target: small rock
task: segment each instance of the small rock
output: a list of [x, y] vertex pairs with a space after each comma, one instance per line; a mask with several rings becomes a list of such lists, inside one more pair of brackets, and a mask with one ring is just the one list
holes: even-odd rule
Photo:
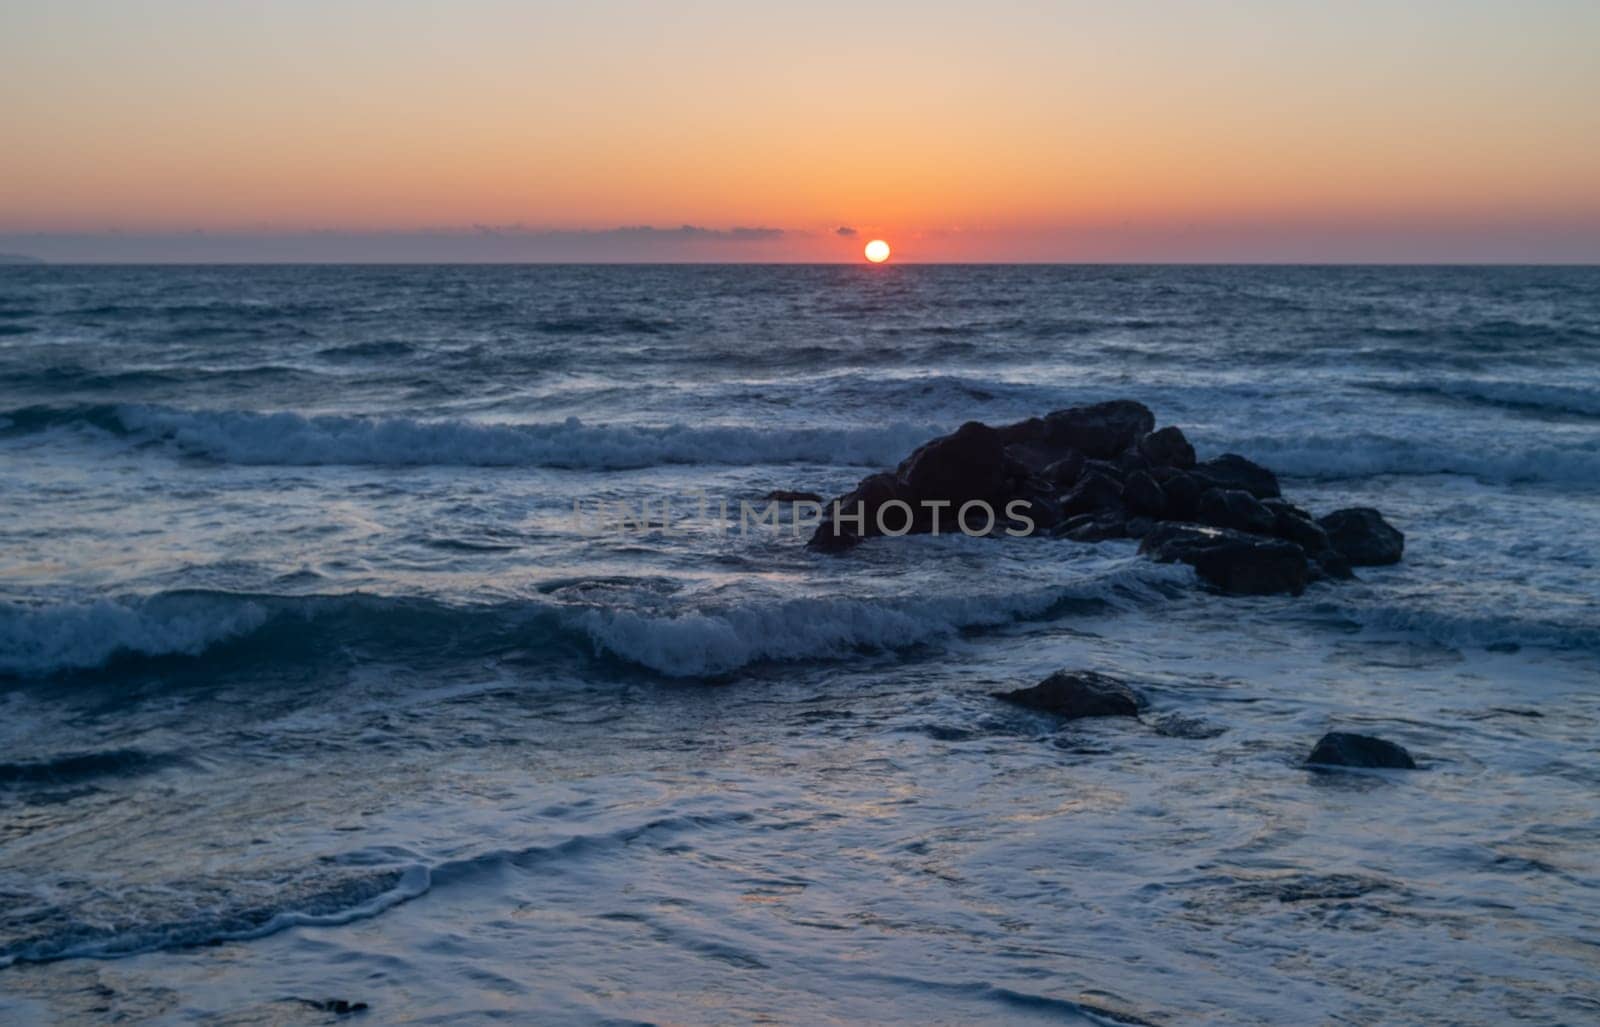
[[1128, 476], [1124, 483], [1122, 498], [1124, 504], [1131, 513], [1159, 519], [1166, 510], [1167, 500], [1162, 486], [1155, 481], [1149, 474], [1142, 471], [1136, 471]]
[[1067, 719], [1108, 716], [1137, 716], [1145, 704], [1143, 697], [1118, 679], [1092, 671], [1058, 671], [1034, 686], [1007, 692], [992, 693], [996, 698], [1032, 709], [1054, 714]]
[[1179, 520], [1193, 520], [1198, 514], [1200, 498], [1205, 490], [1197, 479], [1191, 475], [1179, 472], [1170, 476], [1161, 483], [1166, 501], [1166, 515], [1168, 519]]
[[813, 492], [785, 490], [772, 490], [764, 496], [763, 500], [769, 502], [811, 502], [819, 504], [825, 502], [822, 496]]
[[1200, 496], [1197, 519], [1202, 523], [1256, 534], [1269, 535], [1274, 533], [1276, 518], [1273, 512], [1249, 492], [1238, 489], [1210, 488]]
[[1196, 458], [1194, 450], [1180, 429], [1175, 426], [1169, 426], [1143, 436], [1137, 444], [1138, 450], [1151, 465], [1186, 470], [1195, 466]]
[[305, 1005], [323, 1012], [327, 1012], [342, 1016], [366, 1011], [369, 1007], [367, 1003], [362, 1001], [353, 1001], [335, 998], [319, 1000], [309, 999], [299, 999], [298, 1001]]
[[1073, 541], [1090, 543], [1127, 537], [1127, 529], [1125, 523], [1119, 514], [1112, 510], [1079, 515], [1063, 522], [1054, 533], [1059, 537], [1065, 537]]
[[1064, 516], [1069, 517], [1114, 507], [1120, 502], [1124, 487], [1113, 478], [1097, 472], [1091, 471], [1086, 473], [1076, 486], [1061, 498], [1061, 508]]
[[1278, 482], [1273, 472], [1237, 454], [1224, 454], [1214, 459], [1196, 464], [1191, 472], [1209, 486], [1227, 489], [1241, 489], [1250, 493], [1259, 499], [1278, 498], [1281, 494]]
[[1305, 760], [1306, 765], [1369, 768], [1416, 769], [1416, 764], [1408, 752], [1401, 746], [1377, 737], [1345, 732], [1329, 732], [1322, 737]]
[[1311, 577], [1306, 554], [1299, 546], [1287, 541], [1215, 527], [1167, 522], [1157, 526], [1143, 538], [1139, 551], [1160, 562], [1182, 562], [1191, 565], [1203, 580], [1225, 592], [1244, 595], [1257, 595], [1283, 593], [1301, 594]]
[[1068, 455], [1045, 466], [1040, 475], [1059, 489], [1067, 489], [1077, 483], [1084, 469], [1085, 458], [1081, 452], [1070, 450]]
[[1044, 418], [1049, 441], [1056, 445], [1069, 446], [1091, 458], [1112, 459], [1154, 428], [1154, 415], [1143, 404], [1129, 400], [1115, 400], [1052, 412]]
[[1338, 510], [1320, 519], [1317, 523], [1326, 531], [1333, 549], [1344, 556], [1352, 566], [1373, 566], [1397, 563], [1402, 558], [1404, 547], [1404, 535], [1387, 522], [1375, 508], [1358, 507]]

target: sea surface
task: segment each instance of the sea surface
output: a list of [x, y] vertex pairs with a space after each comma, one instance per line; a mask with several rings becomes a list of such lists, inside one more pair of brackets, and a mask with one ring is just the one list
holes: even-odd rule
[[[0, 1022], [324, 1023], [328, 998], [367, 1003], [368, 1022], [714, 1023], [1572, 1023], [1600, 1021], [1600, 275], [1591, 268], [889, 267], [6, 267], [0, 275]], [[1207, 456], [1236, 451], [1274, 468], [1300, 506], [1376, 505], [1406, 534], [1406, 560], [1292, 597], [1228, 598], [1204, 592], [1187, 568], [1144, 562], [1132, 543], [927, 537], [873, 540], [840, 557], [811, 554], [788, 522], [740, 529], [738, 504], [781, 487], [833, 495], [969, 418], [1001, 423], [1081, 402], [1141, 399]], [[1060, 668], [1090, 668], [1136, 680], [1152, 701], [1144, 719], [1058, 723], [990, 698]], [[1330, 728], [1381, 734], [1414, 752], [1418, 772], [1313, 773], [1300, 760]], [[598, 527], [572, 511], [670, 498], [682, 518], [666, 529]]]

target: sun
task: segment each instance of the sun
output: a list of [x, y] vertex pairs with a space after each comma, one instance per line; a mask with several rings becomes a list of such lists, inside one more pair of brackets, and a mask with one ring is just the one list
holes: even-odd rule
[[887, 260], [892, 252], [888, 243], [880, 239], [875, 239], [865, 244], [864, 253], [867, 260], [874, 263], [881, 263]]

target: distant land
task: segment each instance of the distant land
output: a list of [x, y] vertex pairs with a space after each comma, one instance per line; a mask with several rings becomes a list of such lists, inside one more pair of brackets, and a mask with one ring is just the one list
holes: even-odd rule
[[0, 253], [0, 265], [25, 265], [42, 264], [46, 262], [41, 259], [36, 257], [21, 254], [9, 253]]

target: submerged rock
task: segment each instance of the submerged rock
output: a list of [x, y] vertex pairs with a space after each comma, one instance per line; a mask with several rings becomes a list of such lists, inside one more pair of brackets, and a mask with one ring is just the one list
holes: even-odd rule
[[1365, 768], [1416, 769], [1416, 764], [1408, 752], [1397, 744], [1373, 736], [1343, 732], [1329, 732], [1321, 738], [1304, 762], [1312, 766], [1335, 766]]
[[1280, 539], [1198, 524], [1168, 523], [1157, 526], [1145, 535], [1139, 550], [1158, 562], [1182, 562], [1194, 567], [1201, 579], [1224, 592], [1243, 595], [1301, 594], [1310, 579], [1309, 563], [1304, 550], [1295, 544]]
[[1035, 685], [1007, 692], [991, 693], [996, 699], [1070, 719], [1110, 716], [1136, 717], [1146, 704], [1142, 696], [1118, 679], [1092, 671], [1058, 671]]
[[1343, 556], [1352, 566], [1371, 566], [1397, 563], [1402, 558], [1404, 547], [1404, 535], [1387, 522], [1375, 508], [1356, 507], [1338, 510], [1323, 517], [1318, 522], [1329, 538], [1332, 548]]

